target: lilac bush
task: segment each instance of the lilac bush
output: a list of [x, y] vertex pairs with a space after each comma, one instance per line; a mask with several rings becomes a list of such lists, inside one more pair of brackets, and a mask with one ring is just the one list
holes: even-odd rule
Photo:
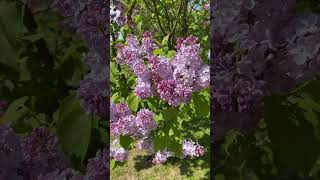
[[25, 137], [21, 139], [21, 145], [23, 157], [23, 161], [24, 177], [26, 179], [36, 179], [40, 175], [44, 175], [53, 171], [58, 170], [63, 170], [67, 168], [69, 163], [65, 154], [60, 148], [58, 138], [54, 134], [50, 133], [48, 129], [44, 128], [35, 128], [30, 134]]
[[[130, 111], [128, 109], [126, 104], [122, 103], [121, 103], [117, 105], [110, 105], [115, 107], [110, 109], [111, 111], [110, 113], [113, 117], [118, 119], [112, 119], [110, 123], [110, 127], [111, 133], [114, 137], [118, 137], [121, 135], [129, 135], [133, 138], [135, 139], [139, 139], [143, 137], [147, 137], [151, 132], [151, 131], [155, 130], [157, 126], [154, 120], [154, 116], [153, 112], [147, 109], [141, 109], [137, 114], [137, 116], [132, 115]], [[125, 112], [120, 110], [125, 109]]]
[[80, 86], [77, 93], [78, 97], [81, 101], [81, 104], [88, 113], [91, 114], [97, 115], [102, 118], [106, 116], [107, 107], [109, 76], [109, 72], [107, 64], [107, 53], [108, 47], [107, 25], [109, 22], [108, 8], [109, 8], [107, 1], [99, 0], [85, 1], [67, 0], [69, 1], [56, 0], [55, 5], [62, 16], [66, 17], [70, 27], [74, 28], [76, 33], [82, 38], [89, 49], [89, 52], [84, 57], [84, 62], [91, 72], [80, 82]]
[[135, 93], [139, 98], [144, 99], [154, 95], [158, 95], [162, 99], [168, 102], [169, 105], [176, 106], [182, 103], [187, 103], [191, 100], [192, 93], [208, 87], [210, 80], [209, 66], [204, 64], [203, 63], [200, 56], [200, 45], [197, 38], [192, 36], [185, 38], [178, 38], [176, 47], [177, 51], [172, 59], [168, 59], [160, 56], [153, 55], [152, 52], [158, 47], [152, 39], [150, 32], [145, 32], [141, 44], [136, 36], [130, 35], [126, 38], [127, 46], [118, 45], [117, 62], [120, 64], [125, 64], [129, 66], [138, 78]]
[[[110, 120], [110, 126], [111, 134], [114, 139], [111, 146], [110, 156], [117, 161], [125, 162], [128, 157], [128, 151], [121, 147], [117, 138], [121, 136], [130, 135], [133, 139], [137, 140], [136, 147], [137, 149], [145, 151], [151, 154], [154, 153], [154, 143], [150, 135], [152, 131], [156, 130], [157, 125], [154, 119], [154, 113], [149, 110], [144, 108], [139, 110], [136, 116], [134, 116], [125, 103], [114, 104], [111, 100], [110, 114], [112, 118]], [[182, 151], [182, 159], [188, 156], [195, 157], [199, 157], [204, 155], [204, 147], [197, 143], [193, 141], [183, 140]], [[166, 162], [168, 158], [174, 156], [174, 154], [166, 149], [162, 151], [158, 151], [151, 163], [160, 164]]]

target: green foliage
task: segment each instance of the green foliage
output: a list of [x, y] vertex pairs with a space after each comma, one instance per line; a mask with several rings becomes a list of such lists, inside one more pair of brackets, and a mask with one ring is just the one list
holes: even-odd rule
[[10, 123], [17, 121], [25, 116], [29, 111], [29, 110], [25, 105], [25, 104], [28, 99], [28, 97], [22, 97], [12, 102], [9, 106], [6, 111], [0, 118], [0, 122], [1, 124]]
[[50, 1], [42, 1], [37, 8], [37, 13], [35, 13], [20, 1], [16, 0], [1, 0], [0, 5], [0, 50], [1, 54], [0, 61], [0, 99], [10, 102], [9, 106], [0, 119], [0, 124], [9, 123], [18, 135], [24, 135], [37, 127], [44, 127], [48, 128], [58, 136], [62, 149], [68, 154], [73, 167], [77, 170], [83, 171], [86, 164], [87, 159], [95, 156], [97, 148], [104, 148], [107, 144], [109, 131], [108, 124], [99, 122], [107, 120], [105, 119], [98, 121], [97, 117], [89, 116], [80, 105], [79, 100], [74, 96], [75, 92], [84, 76], [89, 72], [83, 62], [83, 54], [88, 51], [85, 45], [74, 33], [60, 27], [62, 19], [55, 9], [49, 8]]
[[91, 123], [92, 117], [88, 116], [80, 105], [79, 101], [72, 96], [68, 96], [62, 101], [58, 110], [58, 116], [59, 118], [57, 122], [57, 133], [61, 143], [61, 145], [64, 151], [70, 154], [75, 155], [79, 157], [83, 160], [86, 154], [90, 140], [91, 128]]
[[139, 102], [139, 100], [137, 96], [133, 93], [132, 93], [128, 96], [127, 101], [128, 105], [130, 109], [134, 112], [136, 112], [138, 108]]
[[122, 147], [127, 150], [129, 150], [133, 142], [133, 139], [129, 136], [120, 136], [119, 140], [121, 147]]
[[320, 80], [312, 80], [302, 85], [286, 95], [273, 95], [264, 99], [265, 107], [265, 111], [261, 120], [255, 132], [243, 135], [236, 131], [232, 131], [227, 134], [222, 142], [222, 146], [213, 152], [218, 152], [215, 157], [216, 163], [213, 170], [220, 179], [275, 179], [279, 177], [286, 179], [316, 178], [319, 171], [318, 164], [320, 145], [319, 132], [320, 128], [319, 123], [320, 115], [319, 111], [320, 99]]

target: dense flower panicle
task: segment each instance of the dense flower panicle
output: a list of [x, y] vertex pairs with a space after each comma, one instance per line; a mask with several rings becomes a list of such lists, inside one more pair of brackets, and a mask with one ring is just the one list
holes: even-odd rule
[[200, 87], [205, 88], [203, 87], [208, 87], [210, 84], [210, 66], [208, 66], [206, 65], [202, 67], [199, 71], [199, 73], [196, 79], [196, 82]]
[[152, 85], [150, 81], [151, 80], [146, 80], [142, 78], [138, 78], [137, 83], [137, 84], [134, 91], [136, 96], [142, 99], [152, 96], [154, 93]]
[[119, 118], [126, 116], [131, 115], [132, 112], [131, 111], [126, 103], [120, 102], [122, 103], [117, 104], [116, 106], [116, 110]]
[[124, 148], [120, 147], [119, 142], [119, 141], [120, 140], [116, 139], [111, 143], [110, 150], [110, 157], [111, 157], [117, 161], [121, 161], [122, 162], [126, 161], [128, 157], [128, 153]]
[[192, 87], [184, 84], [177, 84], [176, 88], [175, 89], [175, 94], [179, 100], [181, 102], [188, 103], [191, 99], [192, 93], [193, 91]]
[[138, 77], [139, 78], [143, 79], [144, 80], [149, 80], [151, 76], [151, 71], [145, 66], [147, 65], [145, 65], [143, 60], [139, 60], [141, 61], [137, 61], [134, 65], [133, 63], [132, 68], [134, 72]]
[[132, 113], [127, 104], [123, 102], [122, 102], [118, 104], [116, 104], [110, 100], [110, 122], [115, 122], [119, 120], [120, 118], [131, 115]]
[[259, 121], [261, 114], [264, 110], [264, 106], [262, 98], [271, 94], [281, 94], [286, 93], [294, 89], [300, 84], [312, 79], [319, 74], [320, 65], [316, 62], [320, 54], [319, 48], [320, 46], [320, 16], [310, 11], [295, 11], [299, 1], [293, 0], [282, 1], [272, 0], [254, 1], [240, 0], [231, 0], [229, 1], [213, 1], [213, 6], [210, 7], [211, 11], [212, 19], [215, 19], [215, 23], [211, 23], [213, 34], [211, 38], [212, 50], [216, 53], [212, 53], [212, 69], [211, 73], [212, 81], [211, 91], [213, 92], [212, 100], [216, 117], [214, 128], [214, 132], [221, 132], [214, 137], [222, 138], [224, 133], [231, 129], [235, 129], [245, 132], [253, 130]]
[[114, 149], [112, 153], [112, 157], [116, 160], [122, 162], [126, 161], [128, 157], [128, 152], [123, 148], [118, 148]]
[[134, 137], [138, 136], [138, 131], [135, 120], [136, 119], [133, 115], [130, 115], [122, 117], [118, 120], [119, 121], [113, 122], [110, 124], [111, 130], [111, 134], [116, 137], [120, 136], [121, 135], [130, 135]]
[[106, 27], [108, 22], [107, 20], [108, 14], [108, 8], [106, 1], [100, 0], [91, 0], [90, 3], [86, 3], [86, 7], [80, 16], [78, 21], [77, 24], [77, 29], [80, 34], [97, 33], [102, 32], [102, 33], [106, 31]]
[[169, 105], [176, 106], [178, 106], [181, 102], [186, 103], [188, 103], [191, 99], [192, 92], [192, 87], [180, 83], [180, 84], [175, 80], [163, 80], [159, 82], [157, 88], [158, 88], [158, 92], [160, 96], [160, 98], [167, 101]]
[[[319, 38], [320, 30], [320, 16], [312, 13], [291, 13], [295, 8], [297, 2], [294, 0], [290, 0], [280, 3], [272, 1], [243, 1], [237, 1], [223, 2], [219, 3], [215, 2], [212, 11], [213, 18], [217, 19], [214, 30], [216, 35], [213, 40], [217, 42], [213, 47], [213, 51], [221, 53], [215, 53], [213, 59], [218, 60], [213, 63], [214, 70], [212, 71], [215, 85], [221, 87], [212, 89], [217, 96], [214, 97], [215, 100], [223, 95], [233, 96], [231, 105], [235, 107], [232, 111], [243, 112], [250, 112], [260, 102], [262, 97], [271, 93], [280, 93], [289, 91], [298, 84], [303, 82], [318, 73], [319, 66], [308, 67], [309, 63], [315, 61], [315, 57], [319, 54], [318, 48], [320, 47]], [[248, 52], [239, 59], [235, 53], [226, 49], [222, 44], [235, 44], [240, 42], [239, 47], [242, 52]], [[240, 92], [237, 90], [226, 92], [227, 87], [233, 89], [236, 84], [243, 84], [242, 80], [238, 81], [237, 75], [246, 81], [250, 80], [249, 89], [245, 88]], [[219, 79], [224, 79], [230, 83], [220, 85]], [[219, 103], [215, 106], [221, 110], [223, 105]], [[263, 82], [265, 86], [256, 85], [257, 83]], [[284, 25], [277, 29], [279, 23]], [[256, 96], [257, 91], [263, 95]], [[248, 12], [252, 18], [248, 20]], [[224, 109], [232, 109], [231, 107]], [[227, 104], [221, 101], [219, 102]]]
[[107, 99], [108, 99], [107, 94], [107, 85], [106, 83], [107, 79], [103, 80], [98, 80], [93, 78], [88, 75], [87, 75], [84, 80], [81, 81], [79, 89], [77, 91], [77, 96], [80, 100], [81, 104], [87, 112], [87, 113], [91, 114], [95, 114], [99, 116], [100, 117], [105, 117], [107, 113], [108, 104]]
[[141, 110], [137, 113], [136, 122], [138, 129], [139, 127], [139, 131], [143, 136], [147, 136], [149, 135], [151, 131], [155, 130], [157, 127], [156, 123], [154, 119], [154, 113], [151, 111], [147, 109], [139, 109]]
[[19, 139], [13, 131], [8, 125], [0, 125], [0, 175], [0, 179], [6, 180], [7, 179], [18, 180], [22, 180], [23, 178], [22, 173], [18, 173], [22, 171], [22, 168], [21, 163], [23, 159], [22, 152]]
[[139, 141], [138, 140], [137, 146], [136, 144], [137, 149], [146, 151], [150, 153], [152, 153], [154, 148], [154, 145], [152, 139], [148, 137], [146, 137], [144, 138]]
[[173, 153], [169, 151], [166, 149], [162, 151], [158, 151], [155, 155], [152, 161], [153, 164], [161, 164], [167, 161], [168, 158], [173, 156]]
[[110, 112], [112, 118], [111, 122], [110, 127], [111, 134], [115, 137], [117, 137], [121, 135], [130, 135], [132, 138], [137, 139], [144, 137], [145, 137], [150, 134], [150, 132], [156, 129], [156, 124], [153, 117], [153, 112], [149, 110], [145, 109], [141, 109], [137, 114], [137, 117], [136, 117], [130, 113], [132, 112], [130, 111], [125, 103], [121, 103], [117, 105], [113, 104], [113, 101], [111, 104], [111, 108], [110, 110], [114, 112]]
[[140, 49], [134, 48], [136, 47], [128, 46], [121, 46], [119, 45], [117, 46], [119, 50], [118, 51], [118, 55], [117, 53], [116, 59], [119, 64], [123, 64], [125, 63], [132, 67], [132, 65], [136, 64], [137, 60], [141, 60], [143, 58], [139, 55], [141, 54]]
[[98, 150], [95, 157], [91, 159], [88, 160], [87, 168], [87, 172], [86, 177], [87, 178], [90, 180], [95, 180], [108, 179], [110, 174], [109, 156], [110, 156], [109, 148], [106, 148], [101, 151], [102, 150]]
[[44, 175], [53, 171], [58, 170], [65, 170], [68, 166], [68, 161], [65, 155], [59, 146], [59, 142], [56, 136], [50, 133], [48, 129], [44, 128], [35, 128], [29, 135], [23, 138], [21, 144], [23, 156], [24, 176], [25, 179], [36, 179], [40, 174]]
[[187, 140], [184, 140], [183, 143], [183, 157], [191, 156], [192, 157], [199, 157], [203, 155], [204, 154], [204, 150], [203, 146], [200, 145], [196, 142], [191, 141]]
[[[117, 45], [118, 51], [116, 61], [121, 64], [126, 64], [131, 68], [138, 78], [137, 84], [135, 89], [135, 93], [139, 98], [143, 99], [154, 95], [158, 95], [170, 105], [178, 106], [181, 103], [187, 103], [191, 100], [191, 96], [193, 92], [200, 90], [209, 86], [209, 81], [210, 77], [209, 73], [209, 66], [203, 64], [200, 55], [200, 45], [198, 42], [198, 38], [191, 36], [185, 39], [183, 38], [178, 38], [176, 47], [177, 51], [172, 60], [163, 57], [151, 55], [152, 53], [157, 47], [157, 46], [152, 39], [152, 34], [149, 32], [145, 32], [143, 36], [141, 46], [136, 36], [130, 35], [126, 38], [127, 45]], [[146, 59], [147, 64], [145, 64], [144, 59]]]
[[[161, 79], [168, 80], [173, 78], [173, 69], [172, 65], [169, 61], [168, 59], [160, 57], [161, 58], [159, 58], [155, 56], [151, 56], [148, 60], [150, 68], [153, 74], [161, 78]], [[157, 84], [157, 81], [155, 81], [155, 84]]]
[[177, 84], [175, 80], [163, 80], [159, 82], [157, 87], [157, 91], [159, 94], [161, 99], [165, 100], [167, 101], [169, 105], [178, 105], [179, 102], [177, 100], [174, 95], [175, 94], [175, 90], [176, 84]]
[[152, 39], [152, 33], [147, 31], [143, 34], [142, 43], [142, 49], [146, 55], [147, 57], [151, 56], [154, 50], [158, 48], [158, 47], [154, 41]]
[[68, 168], [68, 169], [60, 171], [61, 170], [56, 170], [45, 175], [39, 175], [36, 180], [85, 180], [85, 177], [81, 175], [81, 173], [77, 171], [71, 170], [73, 169]]

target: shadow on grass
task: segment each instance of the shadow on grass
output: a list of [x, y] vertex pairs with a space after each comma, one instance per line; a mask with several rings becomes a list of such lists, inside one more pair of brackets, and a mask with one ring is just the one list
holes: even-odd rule
[[135, 157], [134, 158], [135, 166], [134, 166], [137, 171], [140, 171], [144, 169], [148, 169], [152, 167], [153, 166], [152, 162], [152, 158], [154, 158], [150, 155], [139, 155]]

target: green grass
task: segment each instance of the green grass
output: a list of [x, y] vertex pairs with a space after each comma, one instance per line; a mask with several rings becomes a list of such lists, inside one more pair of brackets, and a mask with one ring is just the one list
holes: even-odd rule
[[209, 157], [209, 152], [206, 152], [205, 156], [197, 159], [187, 159], [181, 160], [177, 158], [170, 158], [170, 160], [163, 164], [158, 165], [154, 165], [151, 163], [152, 157], [146, 153], [138, 150], [133, 150], [129, 152], [129, 157], [126, 163], [122, 166], [118, 166], [111, 170], [111, 174], [110, 176], [112, 180], [177, 180], [181, 179], [186, 180], [196, 180], [209, 179], [209, 163], [208, 165]]

